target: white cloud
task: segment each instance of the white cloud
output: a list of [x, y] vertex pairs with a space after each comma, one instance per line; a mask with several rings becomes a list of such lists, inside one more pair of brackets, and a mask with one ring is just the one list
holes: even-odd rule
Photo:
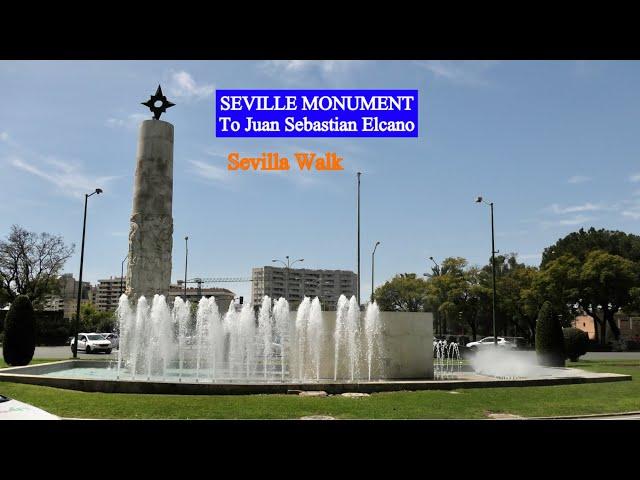
[[0, 132], [0, 141], [7, 142], [8, 142], [9, 138], [9, 134], [8, 133], [3, 131], [4, 132]]
[[275, 77], [284, 82], [296, 82], [319, 78], [327, 82], [333, 83], [337, 83], [344, 79], [354, 70], [365, 63], [361, 61], [349, 60], [271, 60], [260, 63], [258, 67], [260, 71], [270, 76]]
[[603, 69], [603, 61], [585, 60], [578, 60], [573, 62], [573, 71], [577, 76], [584, 77], [589, 77], [602, 71]]
[[107, 126], [116, 128], [120, 127], [130, 129], [137, 129], [141, 122], [151, 118], [151, 116], [143, 114], [136, 113], [128, 115], [125, 119], [119, 118], [109, 118], [106, 122]]
[[629, 180], [629, 181], [634, 182], [640, 182], [640, 173], [638, 173], [630, 175]]
[[353, 63], [349, 61], [322, 60], [272, 60], [264, 63], [263, 68], [278, 70], [293, 73], [313, 70], [317, 70], [329, 74], [335, 73], [341, 70], [345, 70]]
[[573, 226], [583, 224], [590, 221], [594, 220], [596, 218], [590, 216], [582, 215], [575, 215], [573, 217], [555, 221], [547, 221], [543, 222], [543, 226]]
[[592, 178], [587, 176], [581, 175], [573, 175], [575, 176], [571, 176], [568, 180], [568, 183], [573, 184], [578, 184], [588, 182], [592, 180]]
[[171, 76], [169, 90], [171, 94], [177, 97], [199, 100], [205, 99], [211, 96], [215, 90], [214, 84], [198, 84], [192, 76], [192, 75], [185, 71], [179, 71], [177, 72], [172, 72]]
[[416, 64], [426, 69], [436, 77], [445, 79], [457, 84], [477, 86], [484, 86], [489, 84], [487, 77], [488, 71], [499, 63], [498, 61], [465, 61], [461, 60], [453, 61], [431, 60], [429, 61], [418, 61]]
[[630, 218], [634, 220], [640, 219], [640, 200], [636, 199], [632, 201], [625, 202], [628, 206], [620, 213], [625, 217]]
[[229, 171], [221, 167], [216, 166], [202, 161], [196, 160], [190, 160], [192, 167], [190, 171], [198, 176], [207, 180], [210, 180], [226, 182], [230, 180]]
[[513, 231], [507, 231], [497, 232], [495, 236], [502, 237], [521, 236], [526, 235], [528, 234], [528, 230], [515, 230]]
[[564, 207], [565, 208], [561, 207], [557, 204], [552, 204], [549, 208], [553, 213], [558, 214], [563, 214], [583, 212], [592, 211], [600, 211], [606, 208], [602, 205], [598, 204], [594, 204], [587, 202], [586, 204]]
[[523, 261], [530, 260], [541, 261], [542, 257], [542, 253], [534, 253], [532, 254], [519, 254], [517, 255], [517, 259]]
[[87, 174], [80, 171], [80, 167], [69, 163], [54, 159], [49, 159], [42, 162], [46, 165], [40, 165], [27, 161], [17, 155], [13, 155], [8, 158], [9, 162], [13, 167], [38, 177], [54, 185], [61, 194], [73, 197], [80, 197], [85, 193], [91, 192], [98, 187], [103, 188], [116, 177], [95, 177]]

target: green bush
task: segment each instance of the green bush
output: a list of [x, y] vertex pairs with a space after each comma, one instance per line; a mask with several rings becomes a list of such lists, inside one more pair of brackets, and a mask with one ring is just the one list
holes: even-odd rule
[[47, 345], [52, 346], [61, 345], [65, 345], [68, 338], [72, 334], [69, 322], [64, 319], [64, 315], [62, 311], [36, 311], [36, 341], [37, 345]]
[[12, 366], [17, 366], [28, 365], [32, 359], [35, 351], [36, 333], [35, 316], [33, 307], [28, 297], [24, 295], [19, 295], [12, 303], [5, 319], [3, 347], [3, 356], [6, 363]]
[[537, 318], [535, 344], [538, 361], [540, 365], [556, 367], [564, 367], [565, 363], [564, 342], [564, 337], [561, 325], [552, 308], [551, 303], [547, 301], [543, 305], [540, 310]]
[[580, 356], [586, 354], [589, 343], [588, 334], [580, 329], [574, 328], [563, 328], [565, 352], [566, 358], [569, 358], [573, 362], [577, 362]]

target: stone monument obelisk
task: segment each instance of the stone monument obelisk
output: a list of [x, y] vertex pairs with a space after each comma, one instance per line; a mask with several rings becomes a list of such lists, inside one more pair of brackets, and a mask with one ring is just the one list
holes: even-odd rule
[[133, 197], [133, 203], [130, 221], [128, 264], [126, 282], [126, 293], [130, 299], [134, 300], [143, 295], [150, 301], [154, 294], [168, 295], [171, 279], [173, 222], [172, 215], [174, 126], [170, 123], [160, 120], [160, 115], [175, 104], [168, 102], [159, 85], [156, 94], [143, 104], [150, 108], [154, 115], [153, 119], [143, 121], [139, 129]]

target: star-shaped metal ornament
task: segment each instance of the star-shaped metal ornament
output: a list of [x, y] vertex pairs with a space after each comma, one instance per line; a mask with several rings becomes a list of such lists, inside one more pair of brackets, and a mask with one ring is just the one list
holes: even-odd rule
[[[159, 85], [155, 94], [146, 102], [142, 102], [141, 104], [147, 106], [151, 110], [154, 115], [154, 120], [159, 120], [162, 113], [166, 112], [167, 108], [169, 108], [175, 105], [174, 103], [168, 101], [166, 97], [162, 94], [161, 86]], [[156, 106], [156, 102], [161, 101], [163, 103], [159, 106]]]

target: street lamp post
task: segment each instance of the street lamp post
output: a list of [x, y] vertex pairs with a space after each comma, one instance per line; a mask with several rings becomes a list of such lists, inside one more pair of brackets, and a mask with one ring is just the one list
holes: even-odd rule
[[440, 274], [440, 265], [434, 260], [433, 256], [430, 256], [429, 259], [433, 262], [435, 266], [434, 272], [438, 277]]
[[358, 307], [360, 308], [360, 252], [360, 182], [361, 172], [357, 172], [357, 295]]
[[187, 278], [188, 256], [188, 241], [189, 237], [185, 235], [185, 261], [184, 282], [184, 300], [186, 303], [187, 299]]
[[279, 262], [283, 264], [285, 266], [286, 270], [285, 293], [285, 297], [289, 302], [289, 273], [291, 266], [298, 262], [302, 262], [305, 260], [303, 259], [298, 259], [292, 262], [290, 262], [290, 258], [287, 254], [285, 257], [287, 261], [285, 262], [281, 260], [277, 259], [273, 259], [272, 262]]
[[374, 299], [374, 268], [375, 264], [374, 263], [374, 258], [377, 247], [380, 243], [381, 242], [377, 241], [374, 247], [372, 254], [372, 264], [371, 285], [371, 303], [373, 303]]
[[128, 258], [128, 254], [127, 254], [121, 263], [121, 279], [120, 286], [121, 296], [124, 292], [124, 263]]
[[493, 328], [494, 346], [497, 347], [496, 319], [496, 277], [495, 254], [496, 253], [495, 246], [494, 219], [494, 203], [485, 201], [481, 195], [476, 198], [476, 203], [484, 203], [490, 205], [491, 215], [492, 246], [492, 284], [493, 289], [492, 306]]
[[[440, 320], [440, 316], [438, 311], [437, 308], [434, 312], [434, 314], [436, 325], [436, 331], [438, 335], [442, 335], [442, 329]], [[434, 259], [432, 255], [428, 258], [434, 263], [435, 267], [436, 268], [432, 268], [433, 274], [435, 276], [439, 276], [441, 272], [440, 266]], [[424, 276], [427, 277], [430, 275], [426, 273], [425, 272]]]
[[93, 195], [103, 193], [102, 189], [98, 188], [90, 194], [85, 194], [83, 228], [81, 248], [81, 253], [79, 277], [78, 290], [76, 314], [75, 335], [75, 339], [73, 349], [73, 358], [77, 358], [77, 351], [78, 337], [80, 325], [80, 311], [82, 292], [83, 261], [84, 257], [84, 251], [86, 227], [87, 209], [88, 198]]

